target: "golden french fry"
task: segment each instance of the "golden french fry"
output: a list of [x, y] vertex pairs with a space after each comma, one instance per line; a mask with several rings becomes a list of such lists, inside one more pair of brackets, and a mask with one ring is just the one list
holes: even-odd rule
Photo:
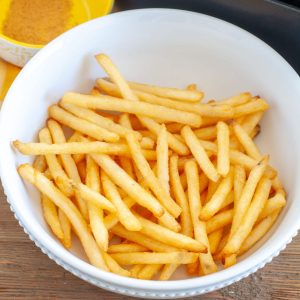
[[240, 225], [234, 233], [229, 239], [226, 245], [223, 250], [225, 255], [238, 253], [240, 247], [243, 242], [251, 231], [259, 215], [263, 209], [268, 197], [271, 187], [271, 181], [266, 178], [262, 178], [258, 185], [256, 190], [252, 201], [247, 211], [244, 216]]
[[[60, 156], [62, 164], [69, 178], [73, 180], [76, 184], [81, 182], [81, 180], [76, 164], [71, 155], [67, 154], [62, 154]], [[55, 121], [50, 119], [47, 123], [50, 132], [53, 140], [55, 144], [66, 143], [66, 139], [64, 133], [60, 124]], [[87, 207], [86, 203], [82, 200], [78, 194], [79, 193], [75, 193], [75, 196], [76, 202], [80, 211], [86, 220], [88, 220], [88, 214]]]
[[[54, 155], [49, 154], [45, 156], [49, 170], [55, 182], [65, 195], [69, 197], [73, 195], [74, 194], [72, 186], [66, 174], [55, 155]], [[40, 141], [44, 143], [51, 144], [52, 140], [49, 129], [47, 128], [43, 128], [39, 133], [39, 137]]]
[[106, 264], [109, 270], [114, 273], [123, 276], [130, 277], [131, 275], [131, 273], [129, 271], [124, 269], [118, 264], [116, 260], [111, 257], [111, 255], [110, 255], [105, 252], [102, 253], [102, 254], [104, 258]]
[[253, 158], [257, 160], [259, 160], [263, 157], [262, 156], [260, 152], [255, 144], [251, 138], [243, 128], [243, 127], [236, 122], [235, 121], [232, 125], [233, 130], [238, 140], [245, 150], [248, 155]]
[[237, 260], [236, 258], [236, 254], [233, 254], [229, 256], [225, 256], [224, 260], [224, 264], [223, 262], [225, 268], [228, 268], [234, 265], [234, 263], [235, 265]]
[[226, 123], [222, 122], [218, 122], [216, 128], [217, 126], [217, 145], [218, 149], [217, 160], [217, 169], [218, 173], [224, 177], [228, 174], [230, 168], [229, 149], [229, 135], [230, 135], [228, 126]]
[[131, 153], [133, 159], [137, 168], [138, 168], [142, 175], [146, 183], [166, 210], [175, 217], [177, 218], [181, 211], [180, 207], [178, 206], [170, 196], [167, 191], [156, 177], [142, 153], [141, 148], [139, 144], [134, 135], [128, 134], [126, 137]]
[[136, 215], [136, 216], [142, 225], [141, 233], [150, 237], [158, 241], [163, 242], [174, 247], [175, 247], [192, 251], [200, 252], [204, 252], [207, 250], [205, 245], [185, 235], [178, 233], [172, 231], [164, 227], [150, 221], [140, 216]]
[[258, 164], [252, 169], [245, 184], [241, 194], [240, 197], [239, 201], [235, 202], [234, 215], [231, 230], [231, 237], [238, 229], [239, 228], [244, 216], [246, 213], [250, 205], [251, 200], [254, 194], [258, 184], [264, 174], [268, 162], [268, 158], [266, 157]]
[[233, 182], [233, 175], [231, 170], [228, 175], [223, 179], [222, 179], [215, 192], [210, 199], [201, 210], [200, 217], [201, 220], [206, 221], [210, 219], [213, 216], [220, 210], [222, 205], [231, 191]]
[[188, 252], [173, 252], [165, 253], [161, 252], [161, 253], [157, 252], [153, 253], [145, 252], [133, 252], [131, 253], [119, 253], [111, 254], [111, 257], [116, 260], [119, 264], [123, 265], [140, 264], [177, 264], [175, 263], [183, 264], [187, 264], [196, 261], [199, 255], [198, 253]]
[[207, 234], [211, 234], [211, 233], [224, 227], [232, 222], [233, 216], [233, 209], [230, 209], [220, 212], [211, 218], [206, 222], [206, 228]]
[[99, 109], [111, 111], [115, 111], [135, 114], [152, 118], [159, 118], [160, 120], [167, 121], [176, 122], [189, 125], [195, 127], [199, 127], [202, 120], [200, 116], [193, 113], [187, 112], [165, 107], [160, 105], [156, 105], [148, 103], [137, 101], [126, 100], [106, 95], [101, 95], [95, 96], [76, 93], [69, 92], [64, 95], [62, 99], [62, 103], [73, 104], [82, 107], [92, 109]]
[[188, 201], [183, 188], [181, 184], [180, 178], [178, 170], [178, 156], [173, 155], [170, 159], [170, 176], [171, 188], [175, 198], [180, 207], [181, 207], [182, 211], [180, 218], [181, 229], [182, 228], [181, 232], [185, 235], [192, 237], [193, 233], [193, 230], [191, 217], [189, 208]]
[[33, 167], [42, 173], [47, 169], [47, 163], [45, 157], [46, 156], [40, 155], [38, 156], [37, 156], [33, 163]]
[[173, 247], [167, 244], [151, 238], [139, 232], [135, 232], [126, 230], [122, 225], [118, 224], [111, 228], [111, 232], [118, 236], [141, 245], [144, 246], [150, 250], [157, 252], [172, 252], [179, 251], [179, 249], [175, 247]]
[[60, 223], [56, 206], [47, 196], [42, 194], [41, 196], [43, 211], [44, 216], [47, 223], [56, 237], [62, 240], [64, 239], [64, 234]]
[[[89, 202], [88, 204], [89, 216], [90, 224], [92, 232], [99, 247], [101, 249], [104, 251], [107, 251], [108, 245], [108, 231], [105, 226], [103, 218], [103, 211], [100, 207], [93, 204], [93, 203]], [[101, 191], [100, 176], [99, 171], [100, 173], [99, 167], [90, 156], [87, 156], [86, 163], [86, 185], [90, 188], [96, 192], [100, 193]]]
[[142, 268], [138, 274], [137, 278], [141, 279], [148, 280], [152, 279], [156, 274], [162, 267], [162, 265], [160, 264], [150, 264], [152, 265], [147, 265]]
[[154, 140], [148, 137], [142, 137], [140, 142], [141, 148], [146, 149], [153, 149], [155, 145], [155, 144]]
[[151, 194], [146, 191], [135, 181], [122, 169], [112, 160], [109, 156], [101, 154], [93, 154], [92, 157], [94, 159], [110, 178], [112, 181], [120, 187], [131, 197], [139, 204], [144, 207], [150, 210], [154, 215], [158, 217], [164, 215], [164, 209], [161, 205]]
[[209, 159], [203, 147], [198, 139], [191, 129], [190, 127], [186, 126], [182, 129], [181, 133], [184, 138], [186, 143], [190, 149], [193, 155], [198, 163], [200, 167], [209, 179], [216, 182], [218, 180], [219, 176], [215, 168]]
[[59, 122], [71, 128], [98, 140], [102, 141], [103, 140], [109, 142], [117, 142], [120, 136], [115, 133], [108, 131], [108, 130], [86, 120], [79, 118], [68, 112], [56, 105], [52, 105], [48, 110], [49, 112], [49, 116]]
[[103, 186], [104, 192], [107, 197], [114, 205], [117, 211], [116, 213], [119, 220], [123, 226], [127, 229], [131, 231], [138, 231], [142, 228], [140, 223], [130, 210], [126, 204], [125, 204], [121, 198], [117, 188], [115, 185], [103, 171], [101, 173], [101, 178]]
[[242, 244], [241, 248], [239, 250], [238, 255], [241, 255], [246, 252], [259, 240], [267, 233], [276, 220], [280, 212], [280, 209], [277, 210], [270, 215], [268, 216], [260, 222], [255, 226], [247, 237]]
[[216, 126], [209, 126], [211, 127], [207, 127], [196, 129], [194, 131], [195, 134], [199, 139], [204, 140], [214, 140], [217, 136], [217, 130]]
[[188, 191], [188, 195], [190, 212], [193, 225], [194, 233], [194, 239], [202, 243], [207, 247], [208, 251], [207, 253], [199, 255], [200, 264], [204, 274], [210, 274], [217, 271], [217, 267], [214, 261], [210, 252], [209, 246], [209, 242], [207, 236], [207, 231], [205, 223], [199, 220], [199, 216], [201, 211], [199, 176], [197, 164], [195, 161], [188, 161], [185, 165], [185, 172], [187, 177]]
[[170, 279], [170, 278], [179, 266], [179, 264], [166, 264], [163, 268], [160, 275], [159, 280], [166, 280]]
[[260, 98], [253, 100], [244, 104], [237, 106], [236, 107], [235, 105], [233, 118], [237, 118], [242, 116], [252, 114], [258, 112], [264, 111], [268, 109], [269, 107], [269, 106], [266, 101]]
[[252, 97], [250, 93], [246, 92], [245, 92], [227, 99], [216, 102], [217, 105], [222, 105], [224, 104], [229, 105], [234, 107], [240, 105], [241, 105], [250, 101]]
[[213, 255], [216, 253], [220, 242], [222, 238], [223, 232], [223, 228], [220, 229], [215, 231], [208, 235], [209, 244], [210, 246], [210, 250]]
[[167, 132], [174, 133], [180, 133], [180, 132], [184, 125], [183, 124], [175, 123], [169, 123], [171, 124], [167, 124], [165, 125], [167, 130], [169, 131]]
[[28, 181], [37, 187], [40, 191], [51, 199], [55, 204], [58, 207], [64, 212], [72, 224], [76, 232], [91, 263], [95, 266], [101, 269], [107, 270], [107, 267], [97, 245], [92, 236], [85, 221], [76, 207], [66, 196], [55, 187], [51, 181], [50, 181], [44, 176], [39, 172], [26, 163], [18, 167], [18, 171], [22, 178]]
[[145, 252], [149, 250], [145, 247], [138, 244], [132, 243], [124, 243], [122, 244], [118, 244], [110, 245], [108, 248], [108, 253], [122, 253], [139, 252]]
[[130, 269], [131, 277], [136, 278], [137, 278], [139, 272], [143, 269], [144, 265], [140, 264], [135, 264], [137, 265], [132, 265], [134, 266]]
[[257, 113], [250, 114], [246, 116], [245, 117], [242, 123], [242, 126], [245, 131], [249, 134], [251, 133], [258, 124], [262, 117], [264, 113], [264, 112], [259, 111], [261, 112], [255, 112]]
[[169, 162], [168, 150], [167, 131], [165, 125], [162, 125], [161, 130], [157, 138], [157, 145], [156, 149], [157, 157], [157, 177], [160, 182], [165, 190], [169, 193], [170, 193], [169, 179], [169, 165], [168, 160]]
[[59, 220], [63, 233], [63, 238], [61, 241], [66, 249], [67, 249], [71, 248], [72, 244], [71, 235], [71, 224], [68, 218], [63, 211], [59, 208], [58, 211], [58, 216]]

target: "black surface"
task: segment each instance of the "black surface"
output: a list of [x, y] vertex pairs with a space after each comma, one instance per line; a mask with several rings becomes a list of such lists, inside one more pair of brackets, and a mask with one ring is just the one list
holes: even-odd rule
[[287, 5], [280, 1], [260, 0], [117, 0], [118, 6], [120, 10], [124, 10], [142, 8], [173, 8], [194, 11], [217, 17], [227, 21], [247, 30], [266, 42], [283, 56], [293, 67], [300, 75], [300, 11], [297, 7], [299, 0], [286, 0], [286, 2], [293, 5]]

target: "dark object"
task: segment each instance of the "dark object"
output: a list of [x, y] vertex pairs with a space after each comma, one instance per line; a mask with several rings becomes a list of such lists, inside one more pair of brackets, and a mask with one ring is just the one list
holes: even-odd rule
[[288, 6], [281, 1], [261, 0], [120, 0], [117, 2], [118, 10], [124, 10], [142, 8], [173, 8], [194, 11], [213, 16], [225, 20], [238, 26], [252, 33], [267, 43], [282, 55], [293, 67], [300, 75], [300, 9], [296, 8], [300, 5], [298, 0], [286, 0]]

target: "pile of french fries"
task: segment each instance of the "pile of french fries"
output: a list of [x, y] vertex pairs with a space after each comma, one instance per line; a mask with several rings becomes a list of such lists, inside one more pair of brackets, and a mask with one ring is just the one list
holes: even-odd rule
[[[249, 93], [243, 93], [225, 100], [202, 102], [204, 95], [193, 83], [185, 89], [165, 88], [126, 81], [108, 56], [100, 54], [95, 57], [107, 74], [109, 78], [99, 79], [90, 94], [66, 93], [58, 104], [49, 107], [49, 117], [44, 128], [39, 131], [39, 143], [13, 142], [14, 147], [23, 154], [36, 156], [33, 165], [23, 164], [17, 169], [22, 178], [34, 185], [39, 190], [45, 219], [54, 234], [67, 249], [72, 246], [72, 233], [78, 237], [91, 264], [99, 268], [121, 275], [144, 279], [168, 280], [180, 265], [185, 265], [189, 275], [206, 275], [217, 271], [222, 265], [226, 268], [235, 264], [238, 257], [247, 251], [268, 232], [286, 202], [286, 195], [276, 171], [269, 165], [269, 157], [262, 154], [252, 139], [260, 132], [259, 122], [268, 107], [266, 101]], [[66, 132], [73, 132], [67, 137]]]

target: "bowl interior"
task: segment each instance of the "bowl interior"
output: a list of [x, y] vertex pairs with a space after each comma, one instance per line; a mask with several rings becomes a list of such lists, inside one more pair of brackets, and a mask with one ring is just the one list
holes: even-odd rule
[[[47, 107], [58, 100], [67, 91], [89, 92], [97, 77], [105, 75], [94, 59], [94, 55], [100, 52], [108, 54], [117, 65], [128, 80], [178, 87], [183, 87], [190, 83], [195, 83], [206, 93], [206, 99], [222, 99], [246, 91], [259, 95], [267, 100], [271, 107], [263, 119], [261, 132], [257, 140], [262, 152], [271, 155], [271, 164], [277, 169], [288, 192], [288, 203], [270, 233], [250, 252], [246, 254], [237, 265], [229, 269], [209, 276], [214, 281], [235, 272], [239, 273], [258, 264], [284, 246], [299, 226], [299, 184], [299, 160], [297, 154], [300, 150], [300, 142], [298, 130], [300, 124], [298, 115], [300, 90], [299, 78], [287, 63], [274, 51], [259, 40], [247, 33], [225, 22], [203, 15], [172, 10], [142, 10], [112, 15], [80, 26], [53, 41], [45, 48], [24, 68], [8, 93], [2, 109], [0, 125], [0, 168], [3, 185], [14, 210], [26, 228], [52, 251], [64, 258], [71, 259], [69, 254], [54, 238], [43, 220], [38, 194], [33, 188], [24, 184], [16, 172], [16, 166], [32, 159], [15, 152], [10, 145], [12, 140], [19, 139], [25, 142], [35, 140], [38, 130], [44, 126], [47, 115]], [[80, 246], [76, 243], [72, 252], [85, 260]], [[94, 274], [101, 277], [98, 270], [93, 270]], [[199, 278], [198, 285], [204, 280]], [[184, 276], [180, 273], [178, 279]]]

